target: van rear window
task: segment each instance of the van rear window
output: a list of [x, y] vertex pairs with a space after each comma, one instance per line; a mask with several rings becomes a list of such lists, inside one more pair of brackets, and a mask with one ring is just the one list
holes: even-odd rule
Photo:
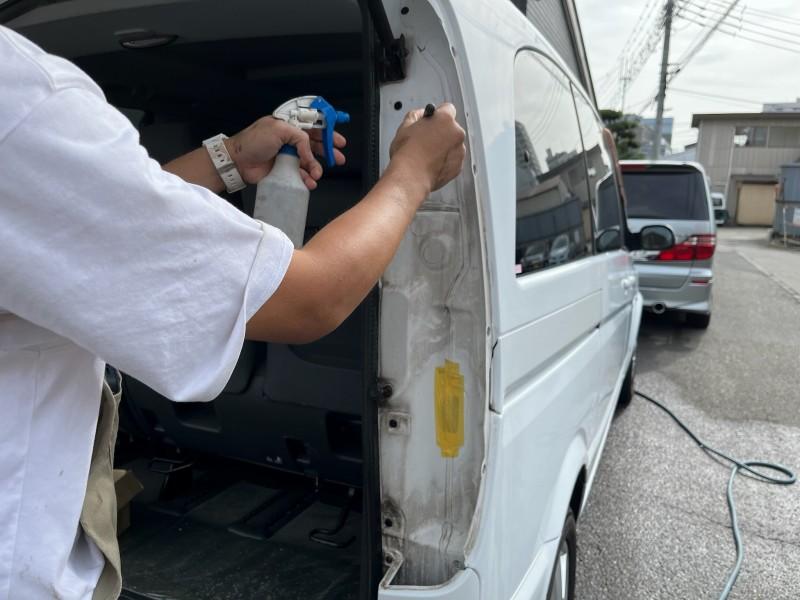
[[638, 171], [622, 171], [627, 199], [627, 216], [633, 218], [676, 220], [705, 220], [709, 218], [705, 187], [702, 174], [696, 171], [670, 171], [650, 169]]

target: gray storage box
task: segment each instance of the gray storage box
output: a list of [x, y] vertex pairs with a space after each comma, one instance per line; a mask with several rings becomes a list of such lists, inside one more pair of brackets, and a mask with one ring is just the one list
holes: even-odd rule
[[800, 162], [781, 166], [781, 187], [780, 196], [776, 201], [775, 215], [773, 227], [774, 235], [797, 237], [800, 238]]

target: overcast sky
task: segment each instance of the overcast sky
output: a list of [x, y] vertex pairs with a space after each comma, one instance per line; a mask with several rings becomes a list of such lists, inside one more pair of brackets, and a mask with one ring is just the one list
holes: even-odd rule
[[[690, 127], [692, 113], [717, 112], [759, 112], [763, 102], [791, 102], [800, 97], [800, 0], [740, 0], [729, 19], [739, 32], [737, 38], [717, 31], [672, 82], [673, 90], [667, 92], [665, 115], [676, 118], [672, 149], [678, 152], [685, 144], [696, 141], [697, 131]], [[600, 106], [619, 109], [620, 96], [617, 76], [609, 76], [645, 8], [665, 5], [665, 0], [576, 0], [587, 51]], [[715, 22], [713, 9], [724, 11], [730, 0], [688, 0], [689, 4], [681, 11], [685, 17], [674, 20], [670, 62], [676, 62], [700, 35], [703, 27], [686, 19], [708, 23]], [[661, 42], [628, 89], [625, 104], [626, 112], [637, 112], [657, 90], [662, 47]], [[795, 49], [791, 52], [742, 39], [741, 35]], [[644, 112], [644, 116], [655, 116], [654, 104]], [[724, 29], [732, 33], [734, 29], [730, 26]], [[739, 31], [740, 25], [750, 31]], [[708, 95], [736, 98], [725, 99]]]

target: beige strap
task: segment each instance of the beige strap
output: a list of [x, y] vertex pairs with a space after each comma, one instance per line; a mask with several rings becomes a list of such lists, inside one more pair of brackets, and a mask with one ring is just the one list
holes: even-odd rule
[[113, 470], [114, 450], [118, 427], [118, 409], [121, 396], [121, 389], [115, 394], [104, 380], [102, 389], [100, 412], [91, 461], [86, 493], [80, 519], [80, 523], [87, 537], [93, 541], [107, 560], [93, 595], [93, 600], [115, 600], [120, 596], [122, 583], [120, 557], [117, 536], [117, 506]]

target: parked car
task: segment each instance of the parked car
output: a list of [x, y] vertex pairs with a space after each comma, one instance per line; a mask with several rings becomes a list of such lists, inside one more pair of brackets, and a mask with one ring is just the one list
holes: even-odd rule
[[552, 266], [564, 263], [569, 259], [570, 241], [568, 234], [562, 233], [557, 236], [552, 242], [550, 248], [548, 260], [548, 264]]
[[713, 260], [716, 244], [716, 227], [710, 192], [702, 166], [698, 163], [662, 161], [621, 161], [626, 196], [628, 221], [633, 232], [651, 224], [668, 224], [674, 232], [677, 244], [673, 247], [659, 252], [639, 253], [635, 263], [645, 307], [659, 315], [668, 310], [683, 311], [689, 324], [699, 328], [709, 327], [712, 311]]
[[728, 214], [726, 206], [726, 199], [724, 194], [719, 192], [712, 192], [711, 195], [715, 221], [716, 225], [723, 225], [727, 222]]
[[[593, 481], [617, 401], [629, 399], [642, 302], [629, 249], [670, 247], [675, 239], [668, 227], [638, 223], [633, 234], [626, 224], [615, 171], [597, 111], [574, 71], [514, 4], [495, 0], [415, 2], [180, 0], [116, 3], [75, 2], [13, 2], [0, 10], [0, 19], [52, 52], [75, 60], [134, 123], [151, 157], [163, 162], [197, 146], [208, 134], [237, 131], [291, 96], [316, 93], [350, 114], [347, 166], [329, 171], [311, 196], [306, 238], [357, 201], [389, 160], [389, 144], [408, 107], [452, 100], [468, 135], [468, 163], [457, 180], [431, 195], [417, 215], [382, 283], [344, 324], [324, 339], [305, 345], [246, 342], [225, 391], [211, 403], [174, 403], [126, 374], [116, 464], [135, 474], [145, 489], [131, 502], [129, 526], [120, 539], [126, 598], [188, 600], [273, 597], [403, 600], [574, 599], [577, 526]], [[253, 188], [227, 197], [242, 211], [253, 212]], [[549, 257], [522, 259], [537, 240], [553, 240]], [[392, 35], [377, 35], [371, 20], [382, 22]], [[405, 35], [407, 69], [403, 69], [399, 35]]]
[[522, 270], [524, 271], [541, 268], [547, 264], [547, 245], [546, 241], [537, 241], [528, 245], [522, 257], [520, 265]]

